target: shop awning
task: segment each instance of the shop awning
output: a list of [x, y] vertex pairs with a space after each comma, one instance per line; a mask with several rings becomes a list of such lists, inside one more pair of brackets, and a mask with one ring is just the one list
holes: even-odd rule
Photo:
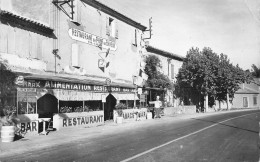
[[139, 100], [138, 96], [134, 94], [126, 94], [116, 93], [111, 94], [118, 100]]
[[79, 101], [96, 100], [102, 100], [102, 97], [105, 97], [105, 99], [108, 95], [108, 93], [98, 93], [88, 92], [84, 92], [68, 90], [53, 90], [54, 93], [53, 94], [58, 100], [69, 101]]
[[[57, 99], [65, 101], [79, 101], [96, 100], [102, 100], [102, 98], [106, 98], [109, 94], [110, 93], [102, 93], [84, 92], [75, 91], [63, 90], [53, 90], [53, 94]], [[133, 94], [126, 94], [116, 93], [112, 93], [113, 96], [118, 100], [139, 100], [138, 96]]]

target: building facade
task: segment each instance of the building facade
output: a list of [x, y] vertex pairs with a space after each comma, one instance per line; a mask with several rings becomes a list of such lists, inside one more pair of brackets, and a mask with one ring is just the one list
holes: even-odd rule
[[[18, 75], [17, 81], [18, 89], [9, 96], [15, 96], [15, 99], [11, 100], [18, 109], [18, 114], [35, 114], [33, 118], [42, 117], [52, 118], [54, 114], [58, 115], [58, 119], [62, 118], [58, 113], [88, 112], [94, 115], [89, 114], [88, 123], [93, 124], [107, 120], [112, 118], [115, 104], [119, 102], [124, 102], [129, 107], [135, 107], [135, 101], [139, 99], [136, 94], [136, 86], [140, 83], [133, 80], [144, 80], [138, 75], [141, 68], [141, 63], [144, 56], [145, 48], [143, 38], [146, 27], [128, 17], [105, 5], [95, 0], [71, 0], [67, 1], [51, 0], [42, 1], [40, 0], [30, 0], [26, 1], [21, 4], [19, 0], [9, 0], [11, 1], [0, 0], [0, 60], [8, 62], [9, 68]], [[73, 125], [69, 116], [61, 121], [56, 125], [62, 125], [61, 122], [69, 122], [64, 126]]]
[[[161, 63], [161, 72], [165, 75], [174, 83], [176, 80], [176, 78], [175, 78], [178, 73], [178, 72], [182, 65], [184, 59], [185, 58], [176, 54], [159, 49], [148, 45], [146, 48], [147, 53], [145, 54], [150, 55], [154, 55], [158, 57], [160, 59]], [[179, 103], [178, 99], [174, 96], [173, 91], [167, 90], [164, 93], [164, 99], [166, 103], [167, 101], [168, 106], [173, 106], [175, 107], [179, 105]]]
[[232, 103], [232, 108], [260, 108], [260, 83], [259, 78], [255, 78], [250, 84], [245, 83], [240, 85], [240, 89], [236, 92], [235, 91], [234, 97]]

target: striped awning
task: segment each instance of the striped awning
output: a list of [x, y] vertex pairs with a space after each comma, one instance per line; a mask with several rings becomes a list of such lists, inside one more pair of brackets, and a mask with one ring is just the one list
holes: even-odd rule
[[106, 96], [105, 97], [105, 98], [110, 94], [106, 93], [99, 93], [89, 92], [85, 92], [69, 90], [62, 90], [58, 89], [60, 90], [53, 90], [53, 94], [58, 100], [69, 101], [79, 101], [96, 100], [102, 100], [102, 97]]
[[118, 100], [139, 100], [138, 96], [132, 93], [125, 93], [127, 94], [123, 93], [112, 93], [113, 96]]

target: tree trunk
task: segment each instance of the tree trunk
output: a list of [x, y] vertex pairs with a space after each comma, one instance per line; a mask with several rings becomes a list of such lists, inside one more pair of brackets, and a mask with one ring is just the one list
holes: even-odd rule
[[227, 102], [226, 100], [227, 104], [227, 110], [230, 110], [229, 99], [229, 94], [227, 92]]
[[205, 108], [205, 112], [208, 112], [208, 93], [205, 97], [204, 104], [205, 102], [204, 106]]

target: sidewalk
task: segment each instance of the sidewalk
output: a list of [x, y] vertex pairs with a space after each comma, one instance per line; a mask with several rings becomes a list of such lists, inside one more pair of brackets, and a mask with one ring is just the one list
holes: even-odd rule
[[170, 120], [172, 121], [174, 120], [179, 121], [195, 117], [200, 117], [204, 116], [213, 115], [217, 113], [227, 113], [231, 111], [222, 111], [220, 112], [201, 113], [191, 114], [182, 114], [170, 116], [164, 116], [160, 119], [154, 119], [138, 121], [129, 122], [125, 122], [122, 124], [117, 124], [112, 121], [105, 122], [105, 124], [100, 126], [94, 127], [79, 127], [65, 128], [58, 131], [52, 131], [47, 135], [37, 135], [27, 136], [14, 142], [8, 143], [4, 143], [0, 142], [0, 157], [10, 155], [22, 153], [28, 151], [32, 151], [47, 148], [54, 146], [59, 145], [66, 143], [70, 143], [82, 139], [89, 139], [90, 142], [101, 137], [101, 136], [106, 135], [114, 134], [116, 130], [117, 134], [118, 133], [131, 130], [140, 127], [148, 127], [151, 125], [161, 124]]

